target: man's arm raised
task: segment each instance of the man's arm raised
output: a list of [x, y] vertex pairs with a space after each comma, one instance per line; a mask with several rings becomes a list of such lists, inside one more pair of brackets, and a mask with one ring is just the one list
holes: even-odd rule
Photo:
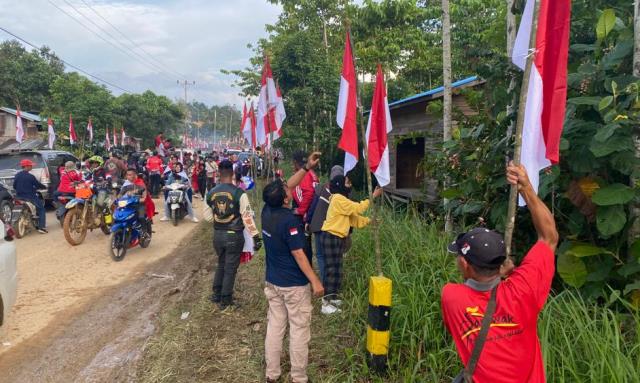
[[529, 180], [525, 167], [522, 165], [515, 165], [511, 162], [507, 168], [507, 180], [512, 185], [517, 185], [520, 194], [526, 203], [531, 214], [533, 222], [537, 232], [539, 240], [546, 243], [554, 252], [558, 243], [559, 238], [554, 218], [550, 211], [534, 190]]
[[290, 177], [287, 182], [287, 187], [291, 189], [295, 188], [301, 182], [308, 171], [313, 169], [319, 164], [321, 153], [319, 152], [313, 152], [308, 158], [307, 162], [304, 167], [299, 170]]

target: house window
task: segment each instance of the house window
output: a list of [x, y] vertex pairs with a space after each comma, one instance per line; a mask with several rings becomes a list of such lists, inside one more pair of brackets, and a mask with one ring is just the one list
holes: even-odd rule
[[404, 140], [398, 143], [396, 153], [396, 189], [417, 189], [421, 188], [423, 179], [418, 172], [419, 165], [425, 155], [425, 141], [424, 137], [417, 137]]

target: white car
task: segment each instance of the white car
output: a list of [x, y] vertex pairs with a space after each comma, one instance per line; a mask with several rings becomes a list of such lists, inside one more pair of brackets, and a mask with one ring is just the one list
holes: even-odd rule
[[13, 230], [7, 225], [0, 221], [0, 326], [2, 326], [16, 300], [17, 286], [17, 274], [16, 247], [13, 241]]

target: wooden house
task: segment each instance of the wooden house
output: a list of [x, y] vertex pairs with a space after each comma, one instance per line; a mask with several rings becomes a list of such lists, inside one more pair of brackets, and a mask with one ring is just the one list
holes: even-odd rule
[[[17, 144], [15, 140], [16, 134], [17, 111], [14, 109], [6, 107], [0, 107], [0, 144], [3, 148], [7, 145], [11, 145], [11, 143]], [[42, 125], [41, 118], [37, 115], [23, 111], [20, 112], [24, 131], [23, 143], [23, 147], [27, 147], [30, 142], [42, 142], [38, 137], [38, 131]]]
[[[439, 202], [436, 181], [425, 178], [418, 166], [428, 153], [439, 149], [443, 139], [443, 124], [441, 118], [427, 113], [428, 104], [443, 97], [444, 87], [439, 87], [407, 98], [391, 102], [389, 106], [393, 128], [388, 137], [389, 147], [391, 180], [389, 185], [385, 187], [386, 195], [395, 200], [403, 202], [416, 201], [425, 202], [430, 204]], [[476, 112], [470, 107], [461, 91], [464, 89], [481, 87], [485, 82], [476, 75], [456, 82], [452, 84], [454, 116], [457, 110], [467, 115], [472, 115]], [[453, 121], [454, 127], [457, 122]]]

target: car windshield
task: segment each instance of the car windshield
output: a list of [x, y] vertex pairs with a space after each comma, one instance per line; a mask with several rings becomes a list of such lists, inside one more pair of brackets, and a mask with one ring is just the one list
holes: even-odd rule
[[41, 155], [37, 153], [29, 152], [31, 153], [16, 153], [0, 155], [0, 170], [21, 170], [20, 164], [19, 164], [21, 160], [26, 159], [31, 160], [34, 164], [34, 168], [44, 168], [45, 166]]

